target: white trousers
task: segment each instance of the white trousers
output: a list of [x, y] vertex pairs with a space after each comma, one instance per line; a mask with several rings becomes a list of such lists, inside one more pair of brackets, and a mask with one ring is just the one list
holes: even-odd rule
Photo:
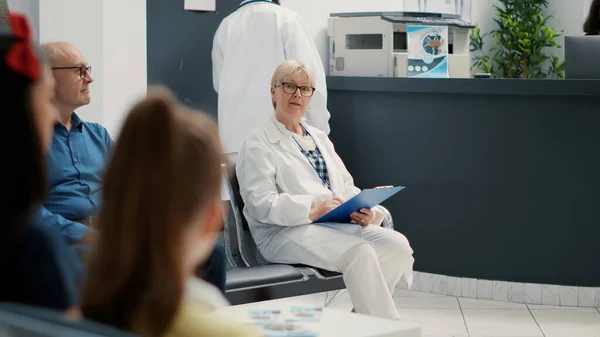
[[373, 225], [362, 227], [355, 224], [312, 224], [293, 227], [279, 227], [259, 248], [267, 260], [278, 263], [298, 263], [343, 273], [343, 278], [356, 312], [389, 319], [399, 319], [398, 313], [392, 297], [397, 284], [403, 276], [408, 284], [412, 284], [413, 251], [406, 237], [399, 232]]

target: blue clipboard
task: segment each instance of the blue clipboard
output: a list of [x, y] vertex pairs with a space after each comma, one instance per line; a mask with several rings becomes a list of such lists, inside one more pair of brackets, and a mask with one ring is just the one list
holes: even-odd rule
[[316, 220], [312, 223], [322, 223], [326, 222], [343, 223], [351, 223], [350, 214], [356, 212], [363, 208], [371, 208], [378, 205], [405, 188], [406, 187], [399, 186], [397, 187], [390, 187], [362, 190], [359, 194], [348, 200], [336, 208], [327, 213]]

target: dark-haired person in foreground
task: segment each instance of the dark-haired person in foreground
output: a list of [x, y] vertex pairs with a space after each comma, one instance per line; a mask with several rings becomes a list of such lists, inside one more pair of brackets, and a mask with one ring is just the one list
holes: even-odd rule
[[0, 195], [0, 302], [10, 302], [63, 310], [72, 309], [78, 305], [82, 266], [57, 229], [46, 226], [36, 221], [37, 217], [32, 216], [36, 206], [44, 201], [46, 194], [46, 183], [44, 155], [50, 144], [57, 112], [52, 103], [54, 95], [54, 81], [49, 67], [32, 44], [28, 21], [24, 16], [13, 14], [9, 16], [10, 32], [0, 32], [0, 82], [3, 88], [0, 92], [0, 100], [3, 106], [3, 120], [10, 128], [0, 134], [0, 150], [6, 160], [2, 165], [3, 181]]

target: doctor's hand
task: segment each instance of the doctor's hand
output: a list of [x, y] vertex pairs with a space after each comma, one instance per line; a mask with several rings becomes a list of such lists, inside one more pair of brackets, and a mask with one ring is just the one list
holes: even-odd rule
[[350, 213], [350, 218], [356, 223], [362, 226], [367, 226], [370, 224], [374, 217], [374, 212], [370, 209], [363, 208], [359, 212], [355, 212], [351, 214]]
[[329, 199], [322, 202], [311, 209], [309, 215], [309, 220], [314, 221], [323, 215], [327, 213], [336, 208], [344, 202], [340, 197], [335, 197], [330, 199]]

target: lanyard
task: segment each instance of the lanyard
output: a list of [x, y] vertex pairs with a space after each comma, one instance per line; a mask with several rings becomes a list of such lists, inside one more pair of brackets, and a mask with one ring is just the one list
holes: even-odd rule
[[247, 0], [243, 2], [242, 2], [239, 7], [240, 8], [244, 6], [252, 3], [263, 2], [270, 3], [274, 3], [270, 0]]
[[[332, 191], [331, 188], [330, 184], [328, 184], [324, 176], [317, 169], [310, 157], [308, 153], [292, 135], [292, 139], [296, 142], [300, 150], [306, 158], [314, 170], [317, 175], [318, 175], [322, 182], [325, 187]], [[313, 141], [315, 145], [315, 149], [317, 153], [320, 153], [315, 141], [311, 134], [301, 125], [304, 131], [310, 136]]]

